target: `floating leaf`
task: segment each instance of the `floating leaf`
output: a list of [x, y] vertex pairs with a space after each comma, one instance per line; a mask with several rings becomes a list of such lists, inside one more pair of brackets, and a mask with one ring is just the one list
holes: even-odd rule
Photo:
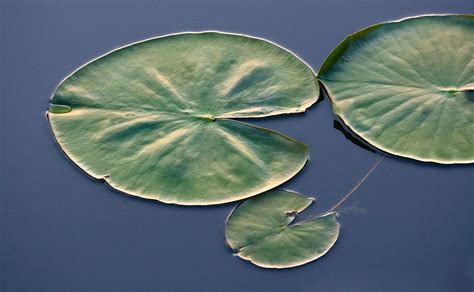
[[447, 15], [443, 16], [423, 16], [375, 25], [348, 36], [338, 47], [334, 49], [322, 66], [318, 77], [325, 87], [333, 105], [334, 112], [359, 136], [376, 147], [393, 154], [423, 161], [442, 163], [470, 163], [474, 161], [474, 16], [464, 15]]
[[60, 84], [52, 98], [48, 116], [54, 135], [67, 156], [92, 177], [105, 180], [112, 187], [125, 193], [170, 203], [189, 205], [202, 205], [224, 203], [249, 197], [273, 188], [294, 176], [304, 165], [308, 156], [307, 146], [284, 135], [237, 121], [231, 118], [256, 118], [281, 114], [302, 112], [318, 99], [319, 89], [313, 73], [307, 65], [288, 51], [267, 41], [250, 37], [214, 32], [177, 34], [148, 40], [113, 51], [80, 68]]
[[300, 194], [288, 191], [271, 191], [247, 200], [235, 209], [228, 218], [226, 229], [226, 239], [228, 244], [233, 250], [236, 255], [259, 266], [267, 268], [288, 268], [302, 265], [323, 256], [334, 244], [338, 238], [339, 228], [335, 213], [329, 213], [323, 216], [292, 224], [297, 214], [307, 208], [314, 200]]

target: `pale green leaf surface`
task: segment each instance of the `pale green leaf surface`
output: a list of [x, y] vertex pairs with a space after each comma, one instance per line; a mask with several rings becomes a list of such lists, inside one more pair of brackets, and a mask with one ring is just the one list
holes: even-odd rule
[[267, 41], [244, 36], [213, 32], [177, 34], [149, 40], [116, 50], [82, 67], [60, 84], [53, 97], [48, 115], [54, 135], [67, 156], [92, 177], [106, 180], [113, 188], [129, 194], [175, 204], [200, 205], [224, 203], [255, 195], [277, 186], [294, 176], [304, 165], [308, 156], [307, 146], [284, 135], [236, 121], [230, 118], [253, 118], [303, 111], [317, 100], [319, 91], [314, 75], [307, 65], [291, 53]]
[[328, 57], [321, 68], [318, 77], [325, 87], [332, 102], [334, 112], [358, 135], [371, 144], [390, 153], [423, 161], [442, 163], [472, 163], [474, 159], [474, 17], [466, 15], [451, 15], [447, 16], [427, 16], [405, 19], [401, 21], [379, 24], [360, 31], [346, 38]]
[[288, 191], [270, 191], [264, 194], [248, 199], [234, 210], [228, 218], [226, 226], [226, 239], [228, 244], [237, 256], [250, 261], [256, 265], [267, 268], [288, 268], [302, 265], [323, 256], [335, 243], [339, 234], [339, 225], [336, 220], [336, 213], [330, 213], [323, 216], [292, 224], [297, 214], [301, 212], [314, 201], [300, 194]]

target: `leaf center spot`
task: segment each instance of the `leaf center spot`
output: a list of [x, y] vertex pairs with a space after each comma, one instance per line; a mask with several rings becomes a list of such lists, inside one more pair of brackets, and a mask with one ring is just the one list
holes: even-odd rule
[[440, 89], [439, 91], [444, 97], [449, 98], [453, 98], [457, 96], [458, 95], [460, 91], [458, 89], [448, 88], [446, 89]]
[[217, 119], [213, 116], [211, 115], [196, 115], [197, 118], [204, 121], [211, 122], [213, 122]]
[[459, 92], [460, 91], [454, 90], [448, 90], [447, 92], [448, 96], [452, 97], [456, 96]]

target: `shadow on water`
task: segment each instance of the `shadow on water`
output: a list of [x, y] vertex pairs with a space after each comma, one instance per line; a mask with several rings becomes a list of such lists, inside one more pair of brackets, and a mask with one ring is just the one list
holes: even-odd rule
[[358, 146], [373, 153], [377, 152], [374, 148], [363, 141], [355, 137], [350, 131], [350, 130], [345, 127], [341, 122], [336, 119], [334, 119], [333, 123], [333, 127], [337, 130], [343, 134], [346, 139]]
[[[344, 123], [336, 114], [334, 114], [333, 127], [344, 135], [345, 138], [354, 144], [360, 147], [373, 153], [379, 153], [386, 157], [395, 158], [412, 165], [427, 166], [441, 169], [452, 168], [469, 168], [473, 165], [468, 163], [462, 164], [442, 164], [434, 162], [424, 161], [419, 161], [412, 158], [395, 155], [380, 149], [376, 148], [361, 138], [348, 127]], [[319, 99], [318, 99], [317, 103], [321, 102], [324, 98], [328, 96], [326, 89], [322, 83], [320, 83], [321, 90], [321, 94]], [[474, 90], [467, 90], [465, 93], [467, 100], [474, 102]], [[327, 98], [330, 104], [332, 99]]]
[[360, 147], [373, 153], [379, 153], [384, 156], [401, 160], [406, 163], [413, 164], [411, 165], [426, 166], [433, 167], [442, 169], [449, 168], [468, 168], [472, 166], [469, 164], [442, 164], [434, 162], [423, 161], [419, 161], [415, 159], [407, 157], [399, 156], [392, 154], [382, 150], [376, 148], [372, 146], [357, 136], [342, 122], [336, 116], [333, 122], [333, 127], [344, 135], [345, 138], [354, 144]]

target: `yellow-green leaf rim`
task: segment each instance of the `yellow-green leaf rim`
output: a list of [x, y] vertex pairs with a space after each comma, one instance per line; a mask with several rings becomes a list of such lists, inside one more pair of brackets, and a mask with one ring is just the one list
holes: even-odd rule
[[230, 215], [226, 224], [226, 240], [228, 245], [238, 257], [247, 260], [260, 267], [280, 269], [300, 266], [320, 258], [332, 248], [338, 238], [340, 226], [336, 219], [336, 213], [330, 213], [304, 221], [293, 223], [296, 216], [310, 205], [314, 200], [296, 192], [280, 190], [282, 191], [270, 191], [247, 200], [237, 207]]
[[110, 186], [124, 193], [167, 203], [187, 205], [204, 205], [224, 203], [253, 196], [273, 188], [293, 177], [304, 165], [308, 158], [308, 146], [279, 133], [234, 120], [238, 118], [254, 118], [302, 112], [319, 98], [319, 89], [314, 73], [304, 62], [290, 52], [268, 41], [243, 35], [210, 31], [175, 34], [142, 41], [113, 51], [81, 67], [61, 83], [52, 97], [48, 117], [54, 136], [64, 152], [71, 160], [92, 177], [105, 180]]
[[474, 162], [474, 17], [470, 15], [428, 15], [375, 25], [350, 35], [333, 50], [321, 67], [318, 76], [325, 88], [332, 102], [333, 110], [354, 133], [374, 146], [389, 153], [422, 161], [449, 164]]

